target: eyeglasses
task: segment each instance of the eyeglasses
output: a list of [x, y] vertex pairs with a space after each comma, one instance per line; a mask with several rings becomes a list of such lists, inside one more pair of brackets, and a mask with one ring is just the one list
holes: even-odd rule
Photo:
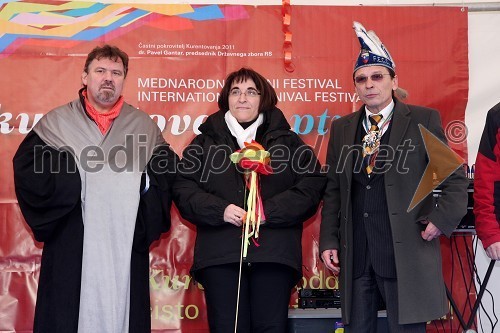
[[[385, 74], [386, 75], [392, 75], [388, 73], [376, 73], [369, 76], [371, 80], [377, 82], [383, 80]], [[368, 78], [367, 76], [358, 76], [354, 78], [355, 83], [358, 84], [362, 84], [367, 82]]]
[[256, 97], [260, 95], [261, 95], [261, 93], [254, 89], [247, 89], [246, 92], [242, 92], [240, 89], [236, 88], [230, 91], [229, 95], [233, 97], [238, 97], [242, 94], [245, 94], [246, 97]]

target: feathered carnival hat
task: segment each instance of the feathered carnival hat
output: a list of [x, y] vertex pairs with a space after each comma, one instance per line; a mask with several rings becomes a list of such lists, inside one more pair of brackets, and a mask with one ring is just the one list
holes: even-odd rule
[[361, 45], [361, 49], [354, 68], [354, 72], [363, 67], [377, 65], [386, 67], [395, 72], [395, 64], [391, 56], [374, 31], [369, 31], [367, 32], [363, 25], [358, 22], [354, 21], [353, 26], [355, 32]]

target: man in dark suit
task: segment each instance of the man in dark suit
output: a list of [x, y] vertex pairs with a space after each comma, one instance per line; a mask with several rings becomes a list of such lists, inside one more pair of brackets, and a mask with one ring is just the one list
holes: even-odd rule
[[413, 208], [409, 207], [429, 160], [419, 128], [420, 124], [442, 141], [446, 141], [437, 110], [405, 104], [394, 97], [398, 86], [398, 78], [395, 73], [395, 65], [390, 55], [373, 31], [367, 32], [361, 24], [354, 22], [354, 28], [361, 44], [361, 51], [355, 66], [353, 76], [356, 91], [364, 105], [356, 112], [332, 122], [327, 158], [328, 183], [325, 195], [320, 234], [320, 253], [325, 265], [335, 273], [340, 273], [340, 283], [343, 320], [348, 332], [375, 332], [377, 325], [377, 310], [382, 300], [385, 304], [390, 332], [425, 332], [426, 322], [447, 314], [448, 306], [442, 273], [439, 236], [443, 234], [449, 237], [466, 212], [467, 194], [467, 180], [462, 168], [458, 168], [441, 183], [443, 194], [437, 207], [431, 193]]

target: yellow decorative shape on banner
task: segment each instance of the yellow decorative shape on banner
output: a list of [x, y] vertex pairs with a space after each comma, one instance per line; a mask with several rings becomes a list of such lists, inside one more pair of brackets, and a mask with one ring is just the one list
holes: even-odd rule
[[[111, 4], [101, 10], [97, 13], [89, 15], [86, 20], [78, 20], [74, 22], [68, 22], [48, 30], [39, 30], [45, 25], [35, 24], [26, 25], [8, 21], [12, 17], [17, 14], [24, 13], [34, 13], [46, 15], [59, 15], [50, 12], [86, 8], [93, 6], [93, 2], [66, 2], [59, 5], [51, 5], [31, 3], [23, 3], [15, 2], [7, 4], [0, 12], [0, 33], [18, 34], [43, 36], [60, 37], [70, 37], [90, 27], [99, 27], [108, 26], [124, 16], [119, 14], [133, 8], [150, 11], [141, 17], [151, 14], [152, 12], [164, 15], [176, 15], [186, 13], [190, 13], [194, 11], [191, 5], [140, 4], [125, 2], [122, 4]], [[127, 22], [126, 26], [140, 18], [140, 16], [131, 22]]]
[[21, 34], [30, 35], [62, 37], [70, 37], [88, 28], [97, 25], [102, 20], [108, 18], [109, 15], [112, 15], [116, 12], [126, 11], [130, 8], [119, 5], [110, 5], [94, 15], [90, 16], [88, 20], [54, 28], [49, 30], [40, 30], [36, 28], [7, 21], [5, 22], [0, 22], [1, 33]]
[[97, 22], [92, 25], [94, 27], [104, 27], [108, 26], [117, 21], [126, 15], [127, 14], [113, 14]]
[[73, 9], [88, 8], [94, 5], [94, 3], [84, 2], [78, 1], [76, 2], [65, 2], [60, 5], [53, 5], [33, 3], [19, 2], [11, 2], [5, 5], [0, 12], [0, 20], [9, 20], [13, 16], [20, 13], [28, 13], [47, 12], [69, 10]]

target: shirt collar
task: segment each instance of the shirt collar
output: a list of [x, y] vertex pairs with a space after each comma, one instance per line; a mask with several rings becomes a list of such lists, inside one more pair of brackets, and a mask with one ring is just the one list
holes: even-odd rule
[[[378, 113], [376, 113], [383, 116], [382, 121], [382, 122], [387, 119], [390, 115], [395, 105], [394, 100], [391, 100], [390, 104], [388, 105]], [[370, 124], [369, 116], [374, 115], [376, 115], [372, 113], [365, 107], [365, 119], [367, 124]]]

